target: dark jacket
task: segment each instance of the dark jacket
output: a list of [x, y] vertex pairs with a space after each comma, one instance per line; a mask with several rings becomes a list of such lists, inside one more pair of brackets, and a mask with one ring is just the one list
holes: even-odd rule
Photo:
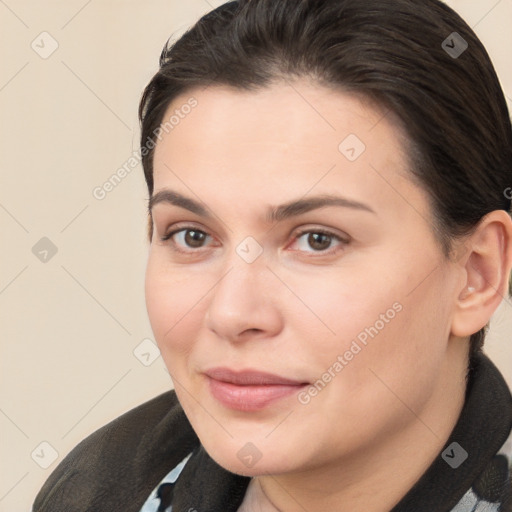
[[[74, 448], [52, 473], [36, 497], [32, 512], [139, 512], [145, 501], [166, 475], [188, 455], [192, 453], [175, 483], [163, 486], [161, 511], [172, 502], [172, 512], [187, 512], [194, 509], [201, 512], [236, 512], [244, 497], [250, 478], [232, 474], [215, 463], [204, 450], [178, 402], [174, 391], [169, 391], [124, 414], [91, 435]], [[443, 450], [418, 482], [391, 512], [459, 512], [486, 511], [512, 512], [512, 496], [510, 474], [512, 455], [512, 396], [502, 376], [490, 360], [482, 354], [474, 359], [469, 376], [465, 403], [459, 419]], [[467, 453], [467, 458], [456, 468], [461, 452], [459, 446]]]

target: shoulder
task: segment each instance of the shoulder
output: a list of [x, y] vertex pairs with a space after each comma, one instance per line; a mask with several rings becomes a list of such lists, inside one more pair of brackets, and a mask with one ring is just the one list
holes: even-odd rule
[[153, 488], [165, 474], [197, 446], [199, 442], [178, 401], [174, 389], [156, 397], [131, 410], [102, 427], [78, 444], [56, 468], [45, 483], [35, 499], [33, 512], [83, 511], [88, 510], [102, 511], [127, 510], [138, 510], [137, 503], [143, 503]]

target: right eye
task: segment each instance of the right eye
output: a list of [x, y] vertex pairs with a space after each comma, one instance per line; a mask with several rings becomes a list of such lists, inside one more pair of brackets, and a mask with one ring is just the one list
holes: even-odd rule
[[171, 241], [171, 248], [180, 252], [195, 252], [194, 249], [199, 249], [204, 247], [204, 243], [207, 239], [212, 237], [206, 233], [194, 227], [189, 226], [177, 229], [170, 232], [161, 238], [162, 241]]

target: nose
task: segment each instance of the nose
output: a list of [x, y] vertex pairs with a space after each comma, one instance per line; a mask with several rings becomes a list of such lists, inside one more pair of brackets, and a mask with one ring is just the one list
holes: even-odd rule
[[279, 306], [279, 292], [277, 288], [280, 283], [275, 279], [262, 258], [250, 264], [244, 261], [235, 254], [229, 269], [214, 288], [211, 294], [205, 317], [206, 326], [220, 338], [233, 342], [238, 342], [255, 338], [262, 339], [277, 335], [281, 330], [283, 325], [282, 310]]

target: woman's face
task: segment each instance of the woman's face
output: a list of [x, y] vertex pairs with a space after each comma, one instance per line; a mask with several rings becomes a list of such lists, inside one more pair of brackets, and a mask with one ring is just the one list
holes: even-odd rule
[[[353, 97], [300, 80], [292, 85], [279, 85], [254, 93], [213, 86], [175, 99], [163, 121], [179, 110], [178, 122], [157, 142], [154, 159], [153, 233], [146, 276], [146, 299], [151, 326], [185, 412], [207, 452], [221, 465], [234, 472], [248, 475], [275, 474], [305, 470], [363, 455], [410, 425], [428, 408], [450, 370], [446, 363], [454, 301], [462, 281], [458, 268], [444, 258], [433, 234], [427, 194], [408, 179], [408, 168], [397, 129], [383, 113]], [[273, 381], [259, 380], [244, 370], [263, 372], [279, 377]], [[195, 108], [181, 108], [193, 96]]]

